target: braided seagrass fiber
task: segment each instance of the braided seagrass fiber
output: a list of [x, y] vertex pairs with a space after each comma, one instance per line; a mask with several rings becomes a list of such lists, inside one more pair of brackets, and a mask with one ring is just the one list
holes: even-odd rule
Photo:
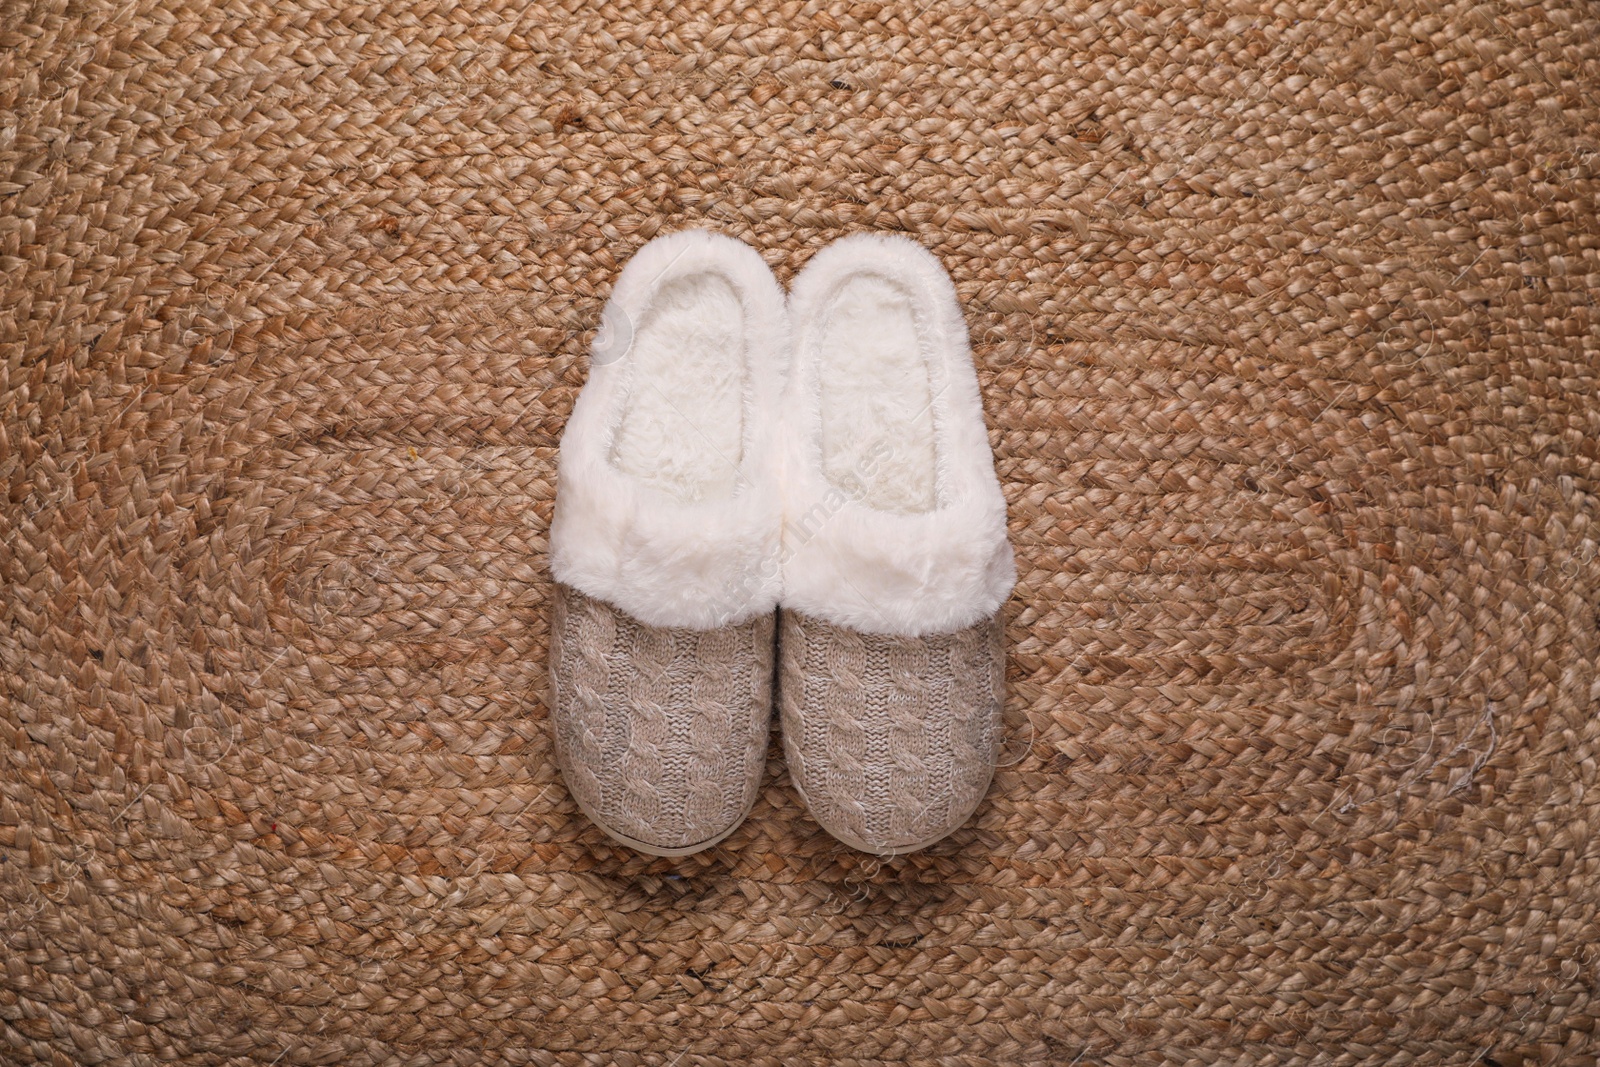
[[[630, 1067], [1323, 1067], [1588, 1065], [1600, 1049], [1600, 559], [1600, 204], [1600, 13], [1588, 1], [853, 2], [387, 3], [55, 1], [0, 8], [0, 1063]], [[966, 312], [1019, 575], [1005, 618], [1007, 700], [994, 784], [967, 825], [929, 848], [885, 861], [833, 839], [806, 814], [774, 739], [752, 813], [725, 843], [680, 860], [639, 855], [594, 827], [561, 784], [546, 690], [556, 446], [586, 376], [593, 331], [621, 267], [650, 238], [707, 225], [753, 244], [783, 283], [843, 233], [898, 230], [939, 256]]]
[[579, 806], [604, 830], [633, 847], [657, 855], [682, 855], [713, 845], [735, 830], [756, 799], [772, 715], [774, 616], [770, 613], [714, 630], [649, 627], [598, 599], [558, 582], [554, 587], [550, 661], [552, 703], [550, 711], [560, 769]]
[[835, 837], [857, 849], [885, 856], [922, 849], [952, 833], [973, 814], [990, 783], [1001, 742], [1004, 680], [1003, 626], [999, 615], [946, 634], [918, 636], [867, 634], [788, 610], [780, 610], [778, 692], [784, 748], [792, 781], [816, 821]]

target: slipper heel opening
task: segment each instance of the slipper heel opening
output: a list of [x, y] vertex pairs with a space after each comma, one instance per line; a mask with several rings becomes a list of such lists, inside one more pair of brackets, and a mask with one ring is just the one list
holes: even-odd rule
[[860, 273], [845, 280], [829, 304], [816, 341], [822, 472], [829, 483], [864, 505], [882, 511], [912, 514], [932, 511], [937, 505], [933, 398], [927, 362], [919, 346], [913, 298], [901, 285], [881, 275]]
[[634, 335], [628, 386], [608, 459], [617, 469], [687, 502], [724, 499], [734, 494], [742, 455], [746, 386], [744, 309], [733, 285], [717, 272], [701, 271], [670, 280], [661, 286]]

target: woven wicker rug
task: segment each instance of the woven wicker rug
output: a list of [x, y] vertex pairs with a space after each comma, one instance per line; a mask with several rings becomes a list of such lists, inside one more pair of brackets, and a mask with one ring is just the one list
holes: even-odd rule
[[[1600, 10], [1587, 3], [794, 2], [331, 4], [54, 1], [0, 6], [0, 1027], [0, 1060], [12, 1063], [722, 1065], [1592, 1064], [1600, 1046], [1600, 638], [1600, 312]], [[618, 266], [655, 233], [709, 224], [755, 243], [785, 282], [828, 239], [863, 228], [908, 232], [941, 256], [966, 303], [1022, 577], [1010, 607], [1006, 764], [974, 822], [930, 851], [883, 863], [839, 846], [807, 817], [773, 748], [763, 794], [745, 827], [717, 850], [673, 863], [617, 849], [579, 814], [556, 773], [543, 696], [549, 586], [544, 554], [556, 445]]]

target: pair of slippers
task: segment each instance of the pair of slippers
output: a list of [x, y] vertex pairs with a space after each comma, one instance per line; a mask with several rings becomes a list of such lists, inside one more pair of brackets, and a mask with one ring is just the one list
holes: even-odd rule
[[795, 786], [820, 826], [853, 848], [888, 856], [929, 846], [966, 822], [990, 785], [1000, 740], [1004, 661], [999, 611], [1016, 577], [963, 317], [950, 279], [934, 255], [908, 239], [867, 233], [845, 237], [815, 255], [785, 294], [759, 253], [732, 237], [698, 229], [659, 237], [642, 247], [620, 273], [591, 353], [591, 369], [561, 439], [549, 561], [555, 582], [550, 657], [552, 712], [560, 770], [582, 811], [613, 838], [650, 855], [683, 856], [716, 845], [741, 824], [758, 795], [776, 688], [786, 758]]

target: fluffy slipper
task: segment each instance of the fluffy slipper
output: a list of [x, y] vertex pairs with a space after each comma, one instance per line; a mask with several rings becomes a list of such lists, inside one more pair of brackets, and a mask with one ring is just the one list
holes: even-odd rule
[[950, 279], [935, 257], [911, 240], [858, 234], [834, 243], [815, 256], [793, 285], [789, 306], [795, 346], [783, 403], [785, 509], [778, 679], [784, 746], [794, 782], [817, 821], [834, 836], [856, 848], [884, 855], [911, 851], [936, 842], [968, 819], [989, 787], [1000, 737], [1004, 658], [998, 614], [1016, 579], [1002, 495], [994, 469], [964, 323]]
[[583, 811], [611, 836], [643, 852], [678, 856], [711, 846], [738, 827], [756, 797], [770, 722], [773, 611], [778, 590], [780, 509], [773, 428], [788, 340], [783, 294], [760, 255], [738, 240], [706, 231], [689, 231], [654, 239], [637, 252], [619, 276], [591, 353], [591, 370], [562, 436], [549, 553], [555, 588], [550, 667], [557, 755], [564, 778]]

